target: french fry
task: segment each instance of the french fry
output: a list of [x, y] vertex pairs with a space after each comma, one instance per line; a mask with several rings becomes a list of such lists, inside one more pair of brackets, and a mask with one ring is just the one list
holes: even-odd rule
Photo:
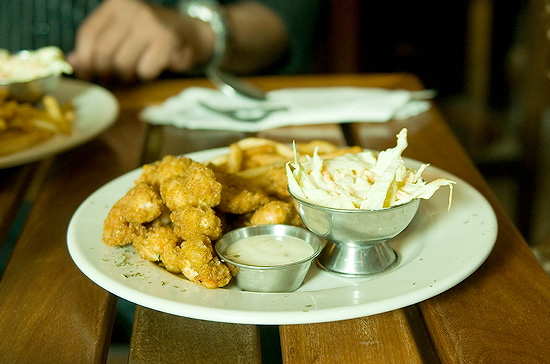
[[231, 145], [230, 146], [230, 150], [227, 162], [227, 166], [226, 168], [228, 173], [236, 173], [240, 171], [243, 158], [243, 153], [239, 146], [237, 144], [233, 144]]
[[69, 120], [66, 116], [62, 111], [56, 99], [53, 96], [47, 95], [43, 97], [43, 103], [45, 107], [47, 114], [51, 119], [52, 123], [54, 123], [60, 133], [68, 135], [72, 132], [72, 120]]
[[45, 109], [48, 115], [53, 119], [58, 121], [63, 119], [63, 116], [61, 110], [57, 101], [53, 96], [49, 95], [45, 95], [42, 101], [45, 106]]
[[0, 155], [5, 155], [14, 153], [33, 146], [41, 142], [50, 138], [53, 136], [53, 133], [41, 130], [35, 130], [28, 132], [26, 132], [11, 130], [4, 132], [0, 133]]
[[351, 147], [344, 148], [340, 149], [337, 149], [336, 151], [325, 154], [321, 154], [324, 159], [331, 159], [336, 157], [342, 155], [349, 153], [359, 153], [363, 151], [363, 148], [359, 146], [353, 146]]
[[271, 165], [266, 165], [259, 167], [246, 169], [239, 172], [238, 175], [245, 178], [250, 179], [258, 177], [265, 174], [269, 171], [274, 168], [277, 168], [285, 165], [286, 161], [284, 162], [283, 162]]
[[284, 156], [282, 156], [276, 153], [263, 153], [259, 152], [261, 153], [256, 153], [248, 154], [245, 159], [243, 163], [243, 168], [247, 169], [260, 167], [268, 165], [271, 165], [282, 162], [283, 163], [291, 159]]
[[241, 140], [236, 144], [243, 150], [250, 150], [254, 148], [262, 147], [267, 145], [272, 146], [276, 149], [277, 154], [290, 158], [292, 158], [293, 154], [292, 148], [282, 143], [276, 142], [271, 140], [260, 138], [246, 138]]
[[224, 154], [215, 157], [207, 161], [205, 164], [210, 165], [212, 165], [220, 169], [223, 169], [227, 167], [227, 165], [229, 158], [230, 154]]
[[[229, 153], [215, 157], [207, 162], [222, 171], [229, 173], [233, 173], [245, 178], [252, 179], [257, 178], [273, 169], [282, 167], [289, 161], [293, 160], [294, 156], [292, 148], [287, 145], [267, 139], [259, 138], [246, 138], [230, 145]], [[317, 146], [319, 149], [319, 154], [325, 158], [328, 159], [347, 153], [357, 153], [362, 151], [361, 147], [357, 146], [341, 148], [327, 141], [319, 140], [315, 140], [305, 143], [296, 143], [297, 150], [300, 156], [300, 159], [304, 159], [306, 155], [312, 155]]]
[[21, 103], [10, 99], [3, 90], [0, 94], [0, 155], [4, 155], [14, 153], [33, 146], [58, 134], [68, 135], [72, 133], [73, 126], [72, 125], [75, 118], [74, 109], [71, 103], [60, 106], [58, 102], [53, 96], [47, 95], [41, 100], [44, 108], [25, 103]]
[[322, 155], [335, 152], [339, 149], [337, 146], [327, 141], [319, 140], [314, 140], [307, 143], [297, 143], [297, 150], [300, 154], [313, 155], [315, 148], [319, 148], [319, 154], [323, 154]]
[[243, 150], [251, 149], [257, 147], [259, 147], [267, 145], [272, 145], [276, 142], [267, 139], [250, 137], [251, 138], [245, 138], [235, 143], [237, 145]]

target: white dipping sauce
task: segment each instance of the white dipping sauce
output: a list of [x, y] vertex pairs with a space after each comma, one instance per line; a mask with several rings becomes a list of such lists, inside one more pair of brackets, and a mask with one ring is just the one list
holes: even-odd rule
[[237, 263], [259, 266], [265, 266], [284, 265], [300, 261], [312, 255], [314, 251], [311, 245], [299, 238], [288, 236], [258, 235], [254, 235], [242, 239], [235, 242], [226, 249], [223, 254], [229, 259]]

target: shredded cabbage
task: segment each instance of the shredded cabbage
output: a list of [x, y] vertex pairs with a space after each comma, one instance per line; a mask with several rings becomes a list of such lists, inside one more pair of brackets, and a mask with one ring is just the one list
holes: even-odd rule
[[398, 134], [396, 147], [380, 152], [377, 157], [372, 151], [364, 151], [356, 154], [350, 153], [331, 159], [323, 160], [315, 149], [313, 156], [306, 156], [304, 163], [299, 161], [296, 149], [294, 146], [294, 162], [289, 162], [286, 167], [289, 187], [290, 191], [299, 198], [306, 200], [314, 204], [339, 209], [356, 209], [375, 210], [406, 203], [416, 198], [429, 199], [440, 187], [449, 186], [449, 209], [452, 199], [452, 187], [456, 182], [441, 178], [428, 183], [423, 179], [422, 174], [429, 165], [424, 163], [418, 170], [407, 169], [401, 155], [407, 146], [407, 129], [403, 128]]
[[61, 75], [62, 73], [71, 74], [73, 70], [69, 63], [64, 60], [64, 55], [60, 48], [52, 46], [48, 46], [32, 51], [22, 51], [16, 54], [12, 54], [8, 51], [4, 49], [0, 49], [0, 81], [19, 82], [23, 82], [30, 81], [35, 79], [52, 75]]

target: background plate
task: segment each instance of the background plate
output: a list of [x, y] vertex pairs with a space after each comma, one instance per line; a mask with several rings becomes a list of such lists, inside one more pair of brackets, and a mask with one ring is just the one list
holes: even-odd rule
[[0, 157], [0, 168], [6, 168], [33, 162], [57, 153], [71, 149], [90, 140], [102, 132], [116, 121], [119, 111], [118, 103], [113, 94], [101, 87], [87, 82], [66, 78], [62, 78], [58, 88], [52, 95], [62, 104], [68, 101], [73, 101], [76, 113], [76, 118], [73, 125], [73, 133], [69, 135], [58, 135], [32, 147], [18, 152]]
[[[110, 247], [102, 243], [103, 222], [113, 204], [127, 192], [141, 173], [141, 169], [134, 170], [110, 182], [95, 192], [77, 209], [68, 227], [67, 238], [70, 255], [80, 270], [94, 282], [113, 294], [145, 307], [176, 315], [205, 320], [233, 323], [262, 324], [291, 324], [325, 322], [355, 318], [393, 310], [417, 303], [447, 290], [465, 279], [483, 263], [493, 248], [497, 234], [497, 220], [492, 208], [483, 196], [468, 183], [440, 169], [430, 166], [423, 175], [427, 181], [441, 177], [456, 181], [451, 208], [448, 212], [448, 189], [441, 189], [429, 200], [422, 200], [416, 217], [404, 232], [392, 240], [391, 245], [398, 253], [399, 261], [391, 270], [369, 278], [345, 278], [327, 273], [313, 263], [302, 287], [292, 293], [261, 293], [240, 291], [233, 283], [224, 288], [208, 289], [166, 271], [155, 264], [141, 259], [132, 246]], [[207, 160], [217, 155], [228, 152], [228, 148], [221, 148], [187, 155], [197, 161]], [[405, 158], [408, 167], [418, 168], [421, 163]]]

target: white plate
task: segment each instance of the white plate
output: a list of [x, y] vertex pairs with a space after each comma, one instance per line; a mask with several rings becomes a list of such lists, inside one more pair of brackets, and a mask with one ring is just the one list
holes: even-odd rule
[[[258, 324], [291, 324], [335, 321], [376, 314], [411, 305], [432, 297], [447, 290], [465, 279], [481, 265], [492, 250], [497, 234], [497, 222], [492, 208], [482, 195], [466, 182], [440, 169], [430, 166], [424, 175], [427, 180], [443, 177], [458, 181], [454, 188], [452, 207], [448, 212], [448, 190], [441, 189], [429, 200], [421, 202], [418, 213], [408, 228], [390, 243], [401, 259], [394, 268], [375, 277], [363, 278], [345, 278], [327, 273], [313, 264], [302, 287], [291, 293], [261, 293], [240, 291], [233, 283], [224, 288], [208, 289], [168, 272], [154, 264], [141, 259], [132, 247], [109, 247], [102, 243], [103, 222], [112, 205], [134, 185], [134, 181], [141, 173], [141, 169], [134, 170], [110, 182], [95, 192], [77, 209], [68, 227], [67, 238], [70, 255], [81, 271], [99, 286], [120, 297], [145, 307], [176, 315], [219, 322]], [[229, 150], [222, 148], [187, 155], [197, 161], [206, 160]], [[421, 163], [411, 160], [405, 160], [410, 167], [418, 168]]]
[[99, 134], [115, 122], [118, 116], [119, 108], [116, 98], [107, 90], [94, 84], [72, 79], [62, 78], [59, 87], [52, 95], [62, 104], [68, 101], [72, 101], [74, 105], [76, 114], [72, 135], [58, 135], [32, 147], [18, 152], [0, 157], [0, 168], [6, 168], [33, 162], [57, 153], [71, 149], [90, 140]]

